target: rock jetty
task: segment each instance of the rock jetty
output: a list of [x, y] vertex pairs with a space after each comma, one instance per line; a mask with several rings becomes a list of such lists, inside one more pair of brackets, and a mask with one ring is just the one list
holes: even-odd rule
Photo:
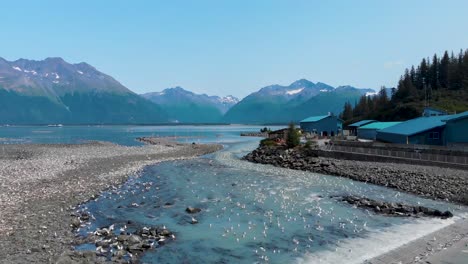
[[430, 167], [415, 165], [341, 160], [319, 157], [314, 149], [301, 147], [290, 149], [280, 146], [264, 146], [256, 149], [244, 157], [245, 160], [256, 163], [269, 164], [279, 167], [308, 171], [325, 174], [349, 178], [353, 180], [375, 184], [434, 199], [440, 199], [468, 205], [468, 192], [465, 190], [468, 185], [468, 171], [445, 168]]
[[244, 132], [240, 134], [240, 136], [253, 137], [266, 137], [264, 138], [268, 137], [268, 133], [266, 132]]
[[390, 216], [409, 217], [419, 217], [423, 216], [432, 217], [439, 217], [443, 219], [453, 217], [453, 214], [449, 211], [442, 212], [438, 210], [429, 208], [422, 206], [415, 206], [399, 203], [391, 203], [380, 201], [378, 201], [362, 197], [354, 196], [345, 196], [340, 199], [346, 202], [359, 208], [371, 209], [374, 213], [379, 214]]

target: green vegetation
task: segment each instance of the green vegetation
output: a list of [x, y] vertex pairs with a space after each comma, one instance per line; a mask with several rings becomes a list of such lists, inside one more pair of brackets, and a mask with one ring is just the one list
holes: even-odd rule
[[153, 123], [164, 122], [167, 118], [165, 112], [157, 105], [133, 93], [124, 94], [108, 93], [102, 93], [96, 92], [94, 93], [79, 93], [67, 94], [60, 98], [71, 114], [71, 118], [70, 123], [104, 123], [108, 124], [129, 123]]
[[287, 147], [289, 148], [293, 148], [299, 145], [300, 143], [300, 136], [299, 132], [296, 128], [294, 124], [294, 123], [291, 122], [289, 125], [286, 142]]
[[0, 88], [0, 124], [43, 124], [60, 123], [64, 124], [104, 123], [110, 124], [123, 123], [152, 123], [165, 122], [167, 119], [163, 110], [155, 104], [132, 93], [125, 94], [109, 93], [104, 92], [100, 93], [79, 93], [67, 94], [54, 100], [43, 96], [31, 96], [25, 95], [12, 91], [8, 91]]
[[272, 139], [267, 138], [260, 141], [260, 146], [275, 146], [276, 144], [276, 142]]
[[440, 59], [436, 54], [430, 59], [425, 57], [416, 68], [413, 66], [404, 73], [399, 80], [398, 87], [390, 90], [391, 94], [387, 95], [388, 88], [382, 87], [377, 97], [362, 96], [357, 103], [353, 106], [349, 103], [345, 103], [341, 117], [347, 124], [364, 119], [374, 119], [382, 121], [401, 121], [421, 116], [424, 107], [429, 106], [441, 109], [451, 113], [468, 111], [468, 50], [461, 50], [458, 55], [450, 54], [446, 51]]
[[264, 133], [271, 132], [271, 129], [266, 127], [263, 128], [259, 130], [261, 131], [259, 132]]
[[310, 140], [308, 140], [304, 145], [304, 147], [308, 149], [311, 148], [311, 147], [316, 145], [316, 143]]

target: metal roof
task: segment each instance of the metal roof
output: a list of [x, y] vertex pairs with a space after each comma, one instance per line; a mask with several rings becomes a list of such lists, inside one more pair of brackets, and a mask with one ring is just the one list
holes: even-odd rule
[[302, 121], [299, 122], [316, 122], [321, 120], [327, 117], [329, 117], [329, 115], [324, 115], [322, 116], [312, 116], [302, 120]]
[[431, 116], [429, 117], [421, 117], [414, 119], [409, 120], [393, 126], [385, 128], [379, 131], [379, 133], [383, 133], [396, 134], [408, 136], [414, 135], [434, 128], [439, 127], [445, 126], [445, 122], [441, 121], [446, 119], [451, 116]]
[[402, 123], [400, 122], [374, 122], [369, 124], [368, 124], [364, 126], [357, 128], [360, 129], [374, 129], [379, 130], [394, 126], [395, 125]]
[[443, 117], [445, 117], [442, 121], [448, 122], [457, 120], [465, 118], [468, 118], [468, 111], [466, 111], [458, 114], [446, 116]]
[[447, 114], [447, 112], [443, 110], [431, 107], [425, 107], [424, 110], [425, 111], [427, 110], [440, 113]]
[[374, 122], [376, 122], [376, 120], [361, 120], [361, 121], [348, 125], [348, 127], [360, 127], [368, 124]]

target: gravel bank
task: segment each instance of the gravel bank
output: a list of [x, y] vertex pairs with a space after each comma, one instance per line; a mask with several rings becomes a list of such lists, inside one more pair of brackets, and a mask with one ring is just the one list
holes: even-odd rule
[[54, 263], [63, 252], [70, 250], [74, 240], [74, 235], [70, 226], [71, 219], [70, 212], [73, 207], [88, 200], [109, 187], [121, 184], [128, 176], [136, 173], [146, 165], [167, 160], [190, 158], [220, 150], [221, 146], [217, 145], [185, 145], [175, 144], [155, 145], [139, 147], [128, 147], [116, 145], [109, 143], [91, 143], [75, 145], [55, 144], [13, 145], [0, 145], [0, 263]]

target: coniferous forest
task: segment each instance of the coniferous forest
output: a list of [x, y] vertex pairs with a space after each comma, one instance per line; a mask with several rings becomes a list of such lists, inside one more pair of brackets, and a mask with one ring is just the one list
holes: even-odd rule
[[345, 103], [341, 117], [346, 124], [365, 119], [373, 119], [381, 121], [402, 121], [421, 116], [424, 107], [428, 106], [448, 111], [450, 113], [456, 113], [468, 110], [468, 50], [462, 50], [457, 54], [446, 52], [440, 57], [435, 53], [432, 58], [424, 58], [418, 66], [406, 70], [399, 80], [397, 88], [387, 89], [383, 86], [376, 96], [363, 96], [354, 104], [349, 102]]

